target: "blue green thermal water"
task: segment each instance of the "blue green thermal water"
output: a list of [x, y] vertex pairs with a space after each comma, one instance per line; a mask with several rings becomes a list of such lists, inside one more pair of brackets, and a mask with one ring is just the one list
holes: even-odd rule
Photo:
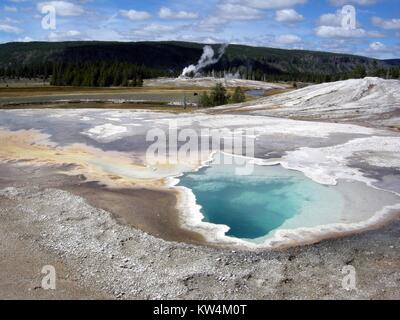
[[225, 235], [233, 237], [252, 240], [265, 238], [274, 234], [277, 229], [291, 229], [303, 227], [312, 227], [340, 221], [340, 215], [343, 210], [344, 202], [343, 195], [331, 186], [325, 186], [314, 182], [299, 172], [287, 170], [280, 166], [255, 166], [251, 175], [237, 175], [237, 166], [226, 161], [229, 156], [224, 155], [225, 160], [218, 164], [214, 163], [194, 173], [189, 173], [181, 177], [179, 185], [190, 188], [196, 197], [197, 203], [202, 207], [201, 212], [204, 217], [204, 221], [216, 224], [221, 224], [229, 226], [231, 230]]

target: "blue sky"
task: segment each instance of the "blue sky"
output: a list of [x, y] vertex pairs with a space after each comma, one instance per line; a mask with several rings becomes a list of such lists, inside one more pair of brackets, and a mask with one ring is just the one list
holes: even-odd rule
[[[222, 42], [295, 49], [306, 49], [349, 53], [381, 58], [400, 58], [400, 0], [206, 0], [149, 0], [145, 1], [133, 0], [79, 0], [53, 1], [31, 0], [0, 0], [0, 42], [21, 41], [105, 40], [120, 41], [159, 40], [182, 40], [209, 43]], [[353, 5], [356, 10], [356, 26], [350, 29], [342, 27], [342, 9], [343, 5]], [[56, 19], [55, 29], [44, 29], [41, 22], [46, 15], [41, 9], [49, 7], [55, 9]]]

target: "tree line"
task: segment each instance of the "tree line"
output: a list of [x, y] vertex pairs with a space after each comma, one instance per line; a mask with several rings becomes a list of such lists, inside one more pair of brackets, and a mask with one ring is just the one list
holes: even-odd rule
[[[139, 65], [127, 63], [111, 62], [86, 62], [82, 63], [72, 62], [64, 62], [58, 63], [47, 62], [45, 63], [33, 63], [26, 65], [21, 64], [10, 66], [0, 67], [0, 78], [5, 79], [41, 79], [44, 81], [50, 81], [51, 85], [64, 86], [86, 86], [99, 87], [122, 86], [141, 86], [144, 79], [179, 75], [179, 71], [150, 68], [143, 65]], [[326, 74], [309, 72], [302, 72], [294, 71], [282, 73], [270, 70], [268, 72], [259, 68], [231, 68], [219, 70], [208, 69], [203, 71], [205, 76], [223, 77], [228, 74], [236, 74], [242, 79], [272, 82], [282, 81], [289, 82], [298, 82], [315, 83], [330, 82], [355, 78], [362, 78], [366, 76], [370, 76], [379, 77], [387, 79], [399, 79], [400, 75], [400, 67], [384, 68], [380, 68], [376, 63], [367, 69], [361, 64], [354, 67], [351, 71], [347, 72]]]
[[352, 70], [345, 72], [322, 73], [293, 71], [284, 73], [275, 72], [265, 73], [262, 69], [252, 68], [245, 70], [239, 70], [242, 68], [231, 68], [227, 70], [209, 70], [205, 72], [205, 76], [221, 77], [223, 78], [226, 74], [231, 75], [237, 75], [242, 79], [269, 82], [278, 82], [276, 81], [291, 82], [320, 83], [363, 78], [367, 76], [384, 78], [385, 79], [400, 79], [400, 67], [384, 68], [380, 68], [376, 65], [375, 65], [367, 70], [364, 65], [360, 64], [355, 66]]
[[167, 75], [165, 72], [133, 64], [123, 63], [68, 63], [54, 64], [50, 85], [65, 86], [78, 86], [99, 87], [122, 86], [126, 87], [131, 86], [142, 86], [144, 79], [154, 78]]
[[41, 79], [44, 81], [50, 81], [50, 85], [61, 86], [84, 86], [93, 87], [130, 86], [142, 86], [144, 79], [156, 78], [170, 75], [170, 73], [162, 70], [154, 69], [140, 65], [125, 63], [90, 62], [80, 63], [65, 63], [47, 63], [39, 64], [21, 65], [14, 67], [4, 67], [0, 68], [0, 77], [4, 79]]
[[31, 64], [20, 64], [9, 66], [4, 67], [0, 67], [0, 77], [4, 79], [6, 78], [13, 79], [18, 79], [22, 78], [29, 79], [37, 79], [39, 78], [44, 80], [48, 80], [52, 73], [53, 67], [53, 63], [33, 63]]

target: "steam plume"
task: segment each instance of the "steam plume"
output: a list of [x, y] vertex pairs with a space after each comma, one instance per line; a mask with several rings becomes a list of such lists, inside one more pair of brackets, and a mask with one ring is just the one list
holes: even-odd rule
[[203, 49], [203, 53], [200, 59], [197, 64], [198, 65], [191, 65], [187, 67], [185, 67], [181, 75], [181, 77], [185, 77], [191, 74], [197, 75], [200, 70], [210, 65], [217, 63], [221, 58], [225, 52], [225, 51], [228, 46], [228, 44], [224, 44], [219, 48], [218, 52], [218, 56], [214, 57], [215, 53], [212, 47], [208, 45], [206, 45]]

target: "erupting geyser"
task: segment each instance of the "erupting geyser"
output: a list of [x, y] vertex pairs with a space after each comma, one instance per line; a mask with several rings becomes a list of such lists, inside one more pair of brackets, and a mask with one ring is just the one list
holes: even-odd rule
[[203, 49], [203, 53], [200, 59], [197, 64], [198, 65], [191, 65], [187, 67], [185, 67], [180, 77], [186, 77], [192, 75], [196, 76], [201, 69], [205, 68], [205, 67], [216, 63], [220, 60], [229, 44], [222, 44], [218, 51], [218, 55], [216, 57], [214, 51], [212, 47], [208, 45], [206, 45]]

